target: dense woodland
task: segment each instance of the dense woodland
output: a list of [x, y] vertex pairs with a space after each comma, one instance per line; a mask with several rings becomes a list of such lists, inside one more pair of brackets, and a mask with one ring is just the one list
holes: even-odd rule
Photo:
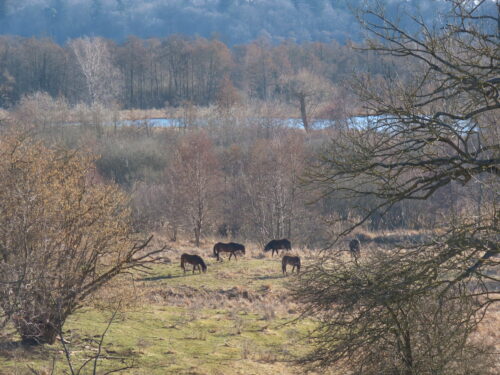
[[[361, 28], [355, 21], [352, 10], [365, 2], [358, 0], [166, 0], [0, 0], [0, 33], [27, 36], [37, 36], [44, 35], [64, 44], [69, 39], [90, 35], [101, 36], [123, 42], [129, 35], [136, 35], [142, 38], [165, 37], [174, 34], [207, 37], [219, 35], [222, 40], [231, 45], [249, 42], [260, 37], [267, 37], [275, 41], [291, 40], [301, 42], [336, 40], [343, 43], [348, 40], [362, 40]], [[413, 0], [405, 2], [404, 6], [410, 9], [410, 13], [420, 12], [430, 19], [435, 17], [437, 9], [442, 8], [447, 4], [440, 0]], [[387, 6], [390, 14], [397, 14], [401, 6], [399, 1], [388, 1]]]

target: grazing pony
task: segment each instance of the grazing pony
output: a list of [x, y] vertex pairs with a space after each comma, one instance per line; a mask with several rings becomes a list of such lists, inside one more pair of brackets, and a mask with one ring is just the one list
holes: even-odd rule
[[300, 257], [296, 256], [289, 256], [285, 255], [282, 259], [282, 270], [284, 275], [287, 275], [286, 268], [287, 264], [292, 266], [292, 272], [291, 270], [292, 274], [295, 268], [297, 269], [297, 273], [301, 272], [300, 271], [301, 264]]
[[356, 262], [360, 256], [360, 243], [358, 239], [352, 239], [349, 243], [349, 250], [351, 255], [354, 259]]
[[201, 257], [197, 255], [193, 255], [185, 253], [184, 252], [181, 256], [181, 262], [180, 266], [184, 271], [185, 274], [186, 272], [185, 263], [189, 263], [189, 264], [193, 265], [193, 275], [197, 267], [201, 274], [201, 270], [205, 273], [207, 271], [207, 267], [205, 263]]
[[222, 258], [218, 254], [222, 252], [226, 252], [230, 253], [229, 257], [229, 261], [233, 255], [236, 261], [236, 252], [241, 251], [244, 255], [245, 253], [245, 247], [244, 245], [232, 242], [230, 243], [223, 243], [219, 242], [214, 245], [213, 251], [214, 255], [217, 259], [217, 261], [222, 261]]
[[274, 239], [276, 240], [272, 240], [264, 247], [264, 252], [271, 251], [273, 257], [273, 255], [276, 250], [277, 255], [280, 249], [287, 250], [287, 251], [291, 250], [291, 244], [289, 240], [285, 239], [278, 240]]

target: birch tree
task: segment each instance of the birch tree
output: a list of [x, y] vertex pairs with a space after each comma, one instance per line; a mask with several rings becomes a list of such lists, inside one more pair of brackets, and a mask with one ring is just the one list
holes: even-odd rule
[[120, 72], [113, 64], [107, 42], [102, 38], [93, 38], [85, 37], [72, 40], [70, 43], [70, 47], [75, 57], [84, 79], [87, 91], [86, 96], [87, 101], [92, 105], [97, 104], [110, 105], [118, 101], [122, 93], [122, 86], [123, 80]]

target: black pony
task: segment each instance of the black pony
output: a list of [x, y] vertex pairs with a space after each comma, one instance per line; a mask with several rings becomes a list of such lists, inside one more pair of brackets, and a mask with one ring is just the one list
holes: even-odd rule
[[274, 253], [276, 251], [277, 255], [280, 249], [287, 250], [287, 251], [291, 250], [291, 244], [289, 240], [285, 239], [280, 239], [282, 240], [272, 240], [265, 246], [264, 250], [265, 252], [270, 251], [272, 251], [272, 257]]
[[291, 270], [292, 274], [295, 268], [297, 269], [297, 273], [301, 272], [300, 271], [301, 264], [300, 257], [296, 256], [289, 256], [285, 255], [282, 259], [282, 270], [284, 275], [286, 275], [287, 274], [286, 269], [287, 264], [292, 266], [292, 272]]
[[356, 262], [360, 256], [360, 243], [358, 239], [352, 239], [349, 243], [349, 250], [351, 255], [354, 259]]
[[229, 257], [229, 261], [234, 254], [235, 261], [236, 259], [236, 252], [241, 251], [244, 255], [245, 253], [245, 247], [244, 245], [232, 242], [230, 243], [223, 243], [219, 242], [214, 245], [213, 252], [217, 259], [217, 261], [222, 261], [221, 256], [220, 258], [219, 253], [223, 252], [227, 252], [230, 253]]
[[189, 263], [189, 264], [193, 265], [193, 275], [196, 268], [198, 268], [201, 274], [201, 271], [205, 272], [207, 271], [207, 267], [205, 263], [201, 257], [197, 255], [193, 255], [185, 253], [184, 252], [181, 256], [181, 262], [180, 267], [184, 270], [184, 274], [186, 272], [185, 263]]

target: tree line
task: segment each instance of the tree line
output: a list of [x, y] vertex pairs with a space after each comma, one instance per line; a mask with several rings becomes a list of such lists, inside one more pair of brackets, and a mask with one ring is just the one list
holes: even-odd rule
[[[359, 5], [363, 1], [329, 0], [255, 0], [170, 0], [166, 1], [154, 0], [43, 0], [39, 1], [25, 0], [0, 0], [0, 33], [19, 35], [27, 37], [44, 35], [52, 38], [60, 43], [65, 43], [69, 39], [90, 35], [100, 36], [118, 41], [124, 41], [128, 35], [137, 35], [142, 38], [165, 37], [173, 34], [198, 35], [207, 38], [217, 34], [230, 45], [245, 43], [266, 35], [276, 42], [288, 39], [301, 42], [337, 40], [342, 43], [350, 39], [361, 40], [359, 25], [354, 20], [351, 8]], [[434, 17], [435, 8], [443, 5], [441, 1], [425, 0], [405, 1], [407, 8], [423, 10], [428, 18]], [[387, 7], [394, 13], [398, 11], [398, 3], [386, 1]]]
[[[0, 36], [0, 107], [9, 107], [19, 102], [23, 96], [38, 91], [45, 92], [55, 98], [62, 97], [72, 104], [80, 102], [116, 105], [125, 108], [161, 108], [165, 106], [222, 104], [227, 105], [239, 100], [280, 100], [298, 103], [301, 95], [305, 94], [306, 101], [321, 103], [328, 101], [325, 116], [338, 109], [344, 82], [354, 73], [368, 72], [373, 75], [385, 75], [389, 68], [397, 68], [390, 60], [376, 57], [371, 53], [354, 50], [346, 45], [341, 45], [336, 42], [322, 43], [318, 42], [301, 44], [287, 41], [279, 44], [273, 44], [265, 38], [230, 48], [220, 40], [176, 35], [165, 38], [141, 39], [134, 36], [119, 44], [103, 38], [77, 38], [60, 45], [48, 38], [27, 38], [8, 36]], [[335, 91], [339, 100], [330, 99]]]

